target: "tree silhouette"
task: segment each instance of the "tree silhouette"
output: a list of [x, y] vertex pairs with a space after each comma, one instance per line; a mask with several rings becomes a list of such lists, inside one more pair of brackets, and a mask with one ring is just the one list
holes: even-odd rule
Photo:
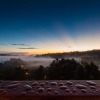
[[35, 75], [34, 75], [36, 80], [40, 80], [44, 79], [45, 75], [45, 71], [43, 66], [41, 64], [38, 69], [35, 71]]
[[91, 61], [90, 64], [86, 62], [82, 62], [83, 68], [84, 66], [85, 74], [85, 79], [100, 79], [100, 74], [99, 67], [96, 65]]
[[79, 63], [74, 60], [75, 59], [69, 59], [71, 60], [67, 59], [58, 59], [60, 60], [56, 59], [58, 60], [54, 60], [50, 65], [48, 69], [48, 73], [47, 75], [48, 79], [52, 79], [56, 80], [56, 79], [60, 80], [58, 79], [62, 80], [61, 79], [68, 80], [72, 79], [70, 80], [81, 79], [79, 80], [84, 79], [100, 79], [100, 73], [98, 65], [97, 67], [92, 61], [90, 64], [86, 62], [83, 62]]
[[5, 63], [0, 63], [0, 80], [34, 80], [32, 79], [37, 80], [42, 80], [46, 79], [51, 80], [100, 80], [100, 71], [99, 67], [92, 62], [88, 63], [84, 61], [79, 62], [81, 63], [75, 61], [74, 59], [65, 59], [61, 58], [63, 59], [56, 59], [53, 61], [51, 63], [48, 67], [45, 67], [45, 68], [41, 65], [37, 68], [28, 69], [27, 67], [27, 69], [22, 66], [25, 66], [25, 62], [20, 59], [12, 59], [8, 61], [3, 62]]

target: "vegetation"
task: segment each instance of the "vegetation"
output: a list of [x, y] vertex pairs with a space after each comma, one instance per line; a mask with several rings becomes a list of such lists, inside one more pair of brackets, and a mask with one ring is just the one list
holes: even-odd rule
[[0, 80], [99, 80], [100, 78], [100, 72], [99, 67], [92, 62], [88, 63], [83, 61], [80, 63], [77, 62], [73, 59], [55, 59], [49, 66], [44, 68], [41, 64], [38, 68], [28, 69], [27, 70], [24, 66], [26, 65], [25, 62], [20, 59], [16, 59], [14, 58], [12, 59], [8, 60], [10, 61], [5, 61], [4, 63], [0, 63]]
[[99, 57], [100, 59], [100, 50], [90, 50], [88, 51], [77, 51], [69, 52], [55, 53], [51, 53], [39, 55], [36, 55], [36, 57], [47, 57], [56, 58], [60, 58], [73, 57]]

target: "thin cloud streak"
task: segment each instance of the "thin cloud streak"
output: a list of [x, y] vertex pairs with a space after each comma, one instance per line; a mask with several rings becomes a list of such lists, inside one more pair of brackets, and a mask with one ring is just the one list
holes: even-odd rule
[[11, 45], [16, 45], [25, 46], [29, 46], [31, 45], [23, 44], [13, 44]]
[[38, 49], [36, 48], [18, 48], [21, 49]]

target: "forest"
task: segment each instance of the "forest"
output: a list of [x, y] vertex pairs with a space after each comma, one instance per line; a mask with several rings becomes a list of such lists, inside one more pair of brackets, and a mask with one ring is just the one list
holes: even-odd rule
[[27, 65], [26, 62], [20, 59], [17, 59], [13, 58], [8, 61], [7, 61], [0, 63], [0, 80], [100, 80], [100, 70], [98, 66], [93, 62], [91, 61], [90, 63], [85, 61], [81, 61], [80, 63], [73, 59], [63, 59], [65, 58], [58, 59], [58, 58], [51, 62], [49, 66], [45, 67], [41, 65], [35, 68], [28, 69], [28, 67], [24, 67]]

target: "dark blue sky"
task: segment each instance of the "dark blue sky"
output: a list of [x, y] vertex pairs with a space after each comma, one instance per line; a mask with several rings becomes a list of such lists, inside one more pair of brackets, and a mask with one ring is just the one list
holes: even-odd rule
[[[4, 51], [7, 52], [7, 51], [12, 52], [31, 52], [35, 53], [46, 52], [60, 52], [74, 50], [100, 49], [98, 48], [100, 48], [99, 46], [92, 45], [93, 43], [91, 42], [95, 34], [95, 39], [100, 36], [99, 34], [100, 30], [100, 1], [98, 0], [0, 0], [0, 46], [1, 50], [0, 52]], [[85, 41], [85, 38], [88, 43], [88, 46], [87, 44], [86, 47], [83, 41]], [[81, 47], [81, 45], [85, 46], [84, 48]], [[17, 45], [12, 45], [13, 43]], [[21, 44], [26, 44], [24, 45], [19, 45]], [[98, 42], [100, 42], [99, 39]], [[81, 44], [79, 44], [80, 41]]]

